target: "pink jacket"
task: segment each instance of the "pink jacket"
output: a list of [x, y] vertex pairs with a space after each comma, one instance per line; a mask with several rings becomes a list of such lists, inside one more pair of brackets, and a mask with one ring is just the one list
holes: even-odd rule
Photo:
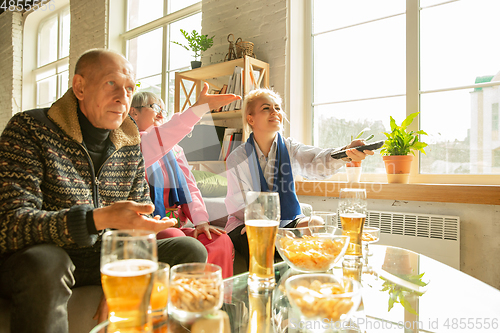
[[[196, 181], [191, 171], [187, 160], [181, 147], [177, 145], [193, 128], [200, 119], [193, 111], [192, 108], [190, 108], [181, 113], [177, 113], [167, 122], [157, 127], [151, 127], [144, 131], [140, 132], [141, 138], [141, 147], [145, 162], [146, 169], [158, 160], [162, 163], [161, 159], [168, 151], [173, 150], [176, 160], [184, 174], [192, 197], [192, 203], [181, 205], [181, 210], [184, 216], [188, 217], [193, 224], [197, 225], [203, 222], [208, 222], [208, 214], [200, 192], [196, 185]], [[164, 182], [166, 189], [169, 185], [169, 179], [165, 177]], [[208, 112], [208, 103], [195, 108], [205, 108]], [[165, 195], [164, 200], [168, 208], [168, 195]]]

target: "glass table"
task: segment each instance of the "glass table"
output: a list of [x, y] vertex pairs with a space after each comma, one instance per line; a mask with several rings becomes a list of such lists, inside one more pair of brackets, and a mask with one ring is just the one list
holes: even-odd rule
[[[368, 258], [371, 269], [365, 266], [362, 276], [363, 294], [363, 303], [353, 320], [359, 327], [358, 332], [500, 332], [500, 291], [468, 275], [428, 257], [406, 250], [380, 245], [371, 245], [370, 249], [374, 254]], [[284, 293], [284, 281], [289, 277], [296, 274], [303, 274], [290, 269], [285, 262], [275, 264], [275, 274], [277, 286], [273, 292], [250, 293], [247, 286], [247, 274], [242, 274], [225, 280], [225, 302], [223, 309], [230, 316], [231, 333], [254, 332], [304, 332], [303, 327], [308, 328], [298, 315], [292, 310]], [[389, 311], [389, 299], [401, 290], [401, 284], [415, 293], [405, 292], [404, 300], [409, 310], [397, 302]], [[402, 278], [409, 277], [418, 280], [417, 276], [424, 273], [420, 281], [427, 282], [427, 286], [417, 286], [413, 283], [407, 284]], [[333, 274], [342, 276], [341, 265], [333, 270]], [[418, 297], [417, 292], [423, 294]]]
[[[361, 282], [363, 286], [363, 302], [352, 320], [354, 329], [344, 328], [341, 332], [405, 332], [500, 332], [500, 291], [464, 273], [425, 256], [403, 249], [379, 245], [371, 245], [370, 249], [373, 253], [364, 267]], [[311, 322], [306, 322], [292, 309], [284, 292], [284, 281], [291, 276], [302, 273], [290, 269], [285, 262], [275, 264], [276, 289], [269, 291], [252, 292], [247, 285], [247, 272], [224, 280], [224, 303], [222, 309], [229, 318], [231, 333], [277, 333], [315, 332], [310, 328], [332, 327], [328, 324], [317, 322], [315, 327], [308, 326]], [[190, 332], [189, 326], [169, 322], [168, 332]], [[331, 272], [338, 276], [343, 276], [341, 264]], [[395, 302], [389, 311], [389, 305], [391, 297], [404, 303], [405, 307]], [[404, 298], [398, 297], [402, 293]]]

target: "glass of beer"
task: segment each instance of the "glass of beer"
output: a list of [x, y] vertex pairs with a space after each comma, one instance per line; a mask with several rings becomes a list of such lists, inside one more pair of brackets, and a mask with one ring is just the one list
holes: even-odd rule
[[279, 194], [275, 192], [247, 192], [247, 205], [245, 209], [245, 224], [249, 247], [249, 257], [250, 255], [248, 286], [253, 289], [267, 289], [274, 288], [275, 283], [273, 263], [274, 265], [275, 242], [280, 219], [280, 211]]
[[338, 213], [340, 217], [342, 228], [342, 234], [350, 237], [350, 242], [347, 250], [345, 254], [345, 258], [362, 258], [362, 236], [363, 228], [366, 218], [367, 210], [366, 189], [341, 188], [339, 198]]
[[156, 237], [155, 233], [149, 231], [133, 230], [112, 230], [105, 233], [102, 238], [101, 261], [101, 272], [102, 286], [108, 304], [110, 324], [106, 332], [119, 332], [123, 333], [140, 332], [152, 332], [150, 301], [154, 275], [158, 267]]
[[153, 288], [151, 294], [151, 303], [152, 317], [153, 329], [154, 333], [158, 333], [167, 332], [167, 312], [168, 296], [169, 278], [170, 266], [166, 263], [158, 262], [158, 268], [154, 275], [154, 279]]

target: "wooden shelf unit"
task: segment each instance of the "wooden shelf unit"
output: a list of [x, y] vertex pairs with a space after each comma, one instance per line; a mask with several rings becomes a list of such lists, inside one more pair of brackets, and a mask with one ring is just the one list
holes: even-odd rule
[[[223, 84], [228, 84], [227, 79], [221, 80], [232, 75], [236, 66], [242, 67], [244, 71], [242, 98], [251, 90], [252, 84], [251, 76], [255, 70], [260, 72], [256, 84], [257, 87], [269, 87], [269, 64], [257, 59], [247, 56], [238, 59], [206, 66], [195, 69], [182, 72], [175, 72], [174, 112], [181, 112], [191, 106], [190, 98], [193, 96], [197, 99], [203, 86], [203, 82], [207, 82], [213, 88], [218, 90], [222, 88], [209, 80], [214, 81], [220, 78], [218, 83]], [[249, 134], [243, 129], [242, 116], [242, 110], [229, 110], [231, 111], [209, 113], [204, 116], [201, 122], [211, 119], [215, 125], [225, 126], [227, 121], [237, 124], [236, 128], [242, 128], [243, 132], [243, 140], [247, 139]], [[225, 161], [191, 161], [188, 163], [198, 170], [202, 167], [210, 171], [215, 171], [215, 168], [221, 168], [225, 169]], [[193, 82], [191, 88], [187, 90], [185, 81]], [[181, 106], [181, 95], [184, 99], [184, 103]]]
[[[182, 72], [176, 72], [175, 79], [174, 113], [180, 112], [191, 106], [190, 99], [194, 91], [196, 100], [201, 91], [203, 82], [207, 82], [212, 87], [216, 89], [222, 88], [207, 80], [216, 79], [220, 77], [232, 75], [234, 71], [235, 66], [239, 66], [243, 68], [244, 72], [243, 79], [243, 97], [251, 90], [251, 83], [250, 72], [253, 76], [253, 70], [258, 70], [260, 73], [256, 86], [261, 87], [269, 87], [269, 64], [257, 59], [247, 56], [238, 59], [206, 66], [195, 69]], [[212, 119], [216, 120], [221, 119], [236, 118], [241, 117], [241, 110], [234, 110], [232, 111], [212, 113]], [[185, 81], [191, 81], [193, 84], [190, 90], [186, 89]], [[181, 107], [181, 92], [186, 100]]]

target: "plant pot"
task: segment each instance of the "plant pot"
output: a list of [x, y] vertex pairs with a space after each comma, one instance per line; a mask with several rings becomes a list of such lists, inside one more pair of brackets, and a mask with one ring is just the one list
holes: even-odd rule
[[409, 178], [411, 166], [413, 159], [413, 155], [396, 155], [394, 156], [383, 156], [384, 161], [386, 169], [388, 181], [390, 183], [409, 183]]
[[192, 69], [199, 68], [201, 67], [202, 63], [201, 61], [191, 61], [191, 67]]
[[359, 183], [360, 181], [361, 173], [362, 169], [361, 166], [361, 162], [347, 162], [346, 165], [347, 183]]

